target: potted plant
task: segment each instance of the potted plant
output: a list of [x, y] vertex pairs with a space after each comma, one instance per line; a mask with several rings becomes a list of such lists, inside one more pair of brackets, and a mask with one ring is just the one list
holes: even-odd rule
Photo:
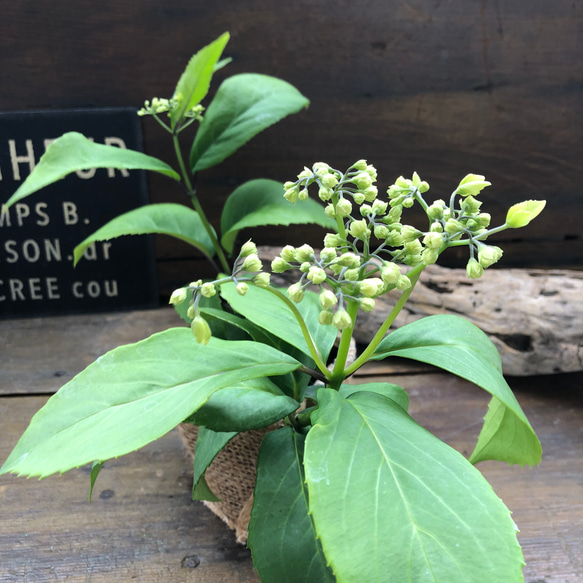
[[[487, 459], [530, 465], [539, 463], [542, 447], [503, 376], [497, 351], [482, 331], [462, 318], [448, 315], [430, 316], [390, 332], [391, 324], [406, 302], [422, 272], [450, 247], [465, 246], [469, 249], [468, 277], [477, 278], [503, 255], [499, 248], [485, 243], [490, 234], [524, 226], [543, 210], [544, 201], [526, 201], [510, 208], [504, 224], [493, 228], [477, 197], [489, 183], [481, 175], [467, 174], [447, 199], [425, 200], [429, 185], [415, 173], [411, 179], [399, 178], [388, 189], [388, 197], [378, 194], [376, 169], [362, 159], [343, 172], [323, 163], [314, 164], [278, 190], [276, 199], [262, 181], [242, 188], [225, 203], [220, 241], [205, 216], [177, 146], [179, 173], [163, 163], [135, 153], [107, 151], [85, 143], [79, 151], [80, 137], [65, 137], [48, 151], [36, 169], [9, 201], [9, 205], [72, 170], [99, 165], [156, 170], [183, 180], [196, 210], [166, 212], [163, 206], [144, 207], [110, 222], [76, 247], [76, 261], [92, 241], [149, 231], [169, 233], [191, 242], [219, 264], [215, 280], [196, 280], [175, 291], [170, 299], [191, 327], [177, 327], [107, 353], [69, 382], [36, 414], [0, 472], [42, 477], [93, 462], [91, 488], [104, 462], [143, 446], [185, 421], [199, 427], [194, 466], [194, 496], [199, 499], [216, 499], [204, 476], [215, 456], [239, 434], [262, 429], [248, 543], [261, 581], [424, 582], [522, 582], [523, 559], [510, 513], [473, 464]], [[401, 387], [386, 383], [346, 384], [350, 376], [367, 362], [399, 356], [435, 365], [476, 384], [493, 396], [477, 444], [469, 460], [419, 426], [407, 413], [408, 395]], [[321, 248], [284, 246], [270, 267], [274, 274], [294, 269], [298, 280], [285, 289], [272, 286], [252, 241], [235, 246], [238, 230], [266, 223], [266, 217], [285, 224], [313, 218], [330, 229]], [[176, 144], [178, 130], [200, 115], [199, 105], [222, 50], [222, 37], [197, 55], [179, 82], [173, 99], [151, 101], [142, 113], [170, 115], [168, 128]], [[228, 113], [237, 103], [219, 100], [220, 88], [200, 127], [191, 152], [190, 168], [194, 173], [229, 154], [233, 138], [256, 116]], [[359, 356], [351, 363], [347, 356], [358, 312], [374, 310], [376, 298], [385, 293], [400, 294], [396, 306]], [[404, 223], [407, 210], [415, 204], [425, 211], [428, 223], [415, 227]], [[340, 341], [330, 369], [331, 352], [338, 335]], [[221, 133], [211, 129], [221, 121], [227, 125]], [[308, 197], [316, 191], [325, 208]]]

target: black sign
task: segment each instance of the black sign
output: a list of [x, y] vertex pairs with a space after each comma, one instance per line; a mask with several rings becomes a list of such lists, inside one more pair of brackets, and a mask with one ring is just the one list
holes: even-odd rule
[[[148, 202], [144, 171], [107, 169], [87, 169], [76, 173], [22, 200], [0, 213], [0, 317], [17, 317], [155, 307], [158, 300], [152, 237], [144, 236], [123, 237], [109, 242], [98, 242], [88, 249], [77, 267], [73, 268], [73, 250], [76, 245], [115, 216], [136, 208]], [[142, 140], [139, 120], [135, 109], [106, 109], [10, 113], [0, 114], [0, 203], [5, 203], [30, 173], [52, 140], [69, 131], [77, 131], [99, 143], [142, 151]]]

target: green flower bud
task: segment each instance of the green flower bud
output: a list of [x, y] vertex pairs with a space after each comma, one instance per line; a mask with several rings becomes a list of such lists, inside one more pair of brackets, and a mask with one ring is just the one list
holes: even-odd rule
[[352, 195], [353, 199], [356, 204], [361, 205], [365, 200], [365, 195], [357, 192]]
[[308, 272], [312, 266], [311, 262], [307, 261], [301, 264], [299, 268], [302, 273], [308, 273]]
[[286, 181], [283, 186], [285, 191], [293, 188], [296, 187], [296, 183], [291, 181]]
[[404, 263], [412, 267], [413, 267], [422, 262], [422, 258], [421, 253], [417, 253], [415, 254], [408, 254], [403, 258]]
[[333, 190], [327, 187], [323, 186], [319, 189], [318, 195], [321, 200], [325, 202], [330, 200], [332, 198], [333, 194]]
[[250, 240], [249, 239], [241, 248], [241, 249], [240, 253], [241, 257], [246, 257], [252, 255], [256, 255], [257, 253], [257, 248], [255, 244]]
[[321, 307], [326, 310], [333, 307], [338, 302], [336, 295], [330, 290], [323, 290], [319, 296], [319, 302]]
[[448, 219], [445, 225], [445, 230], [448, 234], [453, 235], [457, 234], [463, 230], [463, 227], [461, 223], [455, 219]]
[[379, 215], [384, 215], [386, 212], [388, 207], [388, 203], [386, 202], [381, 201], [377, 199], [378, 200], [374, 200], [372, 207], [373, 212], [378, 216]]
[[331, 218], [336, 218], [336, 210], [333, 204], [329, 204], [325, 207], [324, 211], [327, 216]]
[[344, 330], [352, 325], [352, 321], [347, 311], [342, 308], [337, 310], [333, 317], [332, 324], [339, 330]]
[[196, 342], [203, 345], [207, 345], [212, 335], [208, 322], [198, 314], [191, 322], [191, 329], [194, 335]]
[[414, 227], [408, 225], [404, 225], [401, 230], [401, 235], [405, 243], [409, 243], [419, 239], [423, 234], [422, 232]]
[[387, 216], [388, 220], [392, 223], [396, 223], [400, 222], [402, 214], [402, 206], [398, 205], [400, 206], [392, 207], [390, 210]]
[[438, 260], [439, 254], [438, 249], [430, 248], [426, 248], [421, 255], [421, 261], [427, 266], [433, 264]]
[[335, 248], [324, 247], [320, 252], [320, 261], [324, 263], [328, 263], [334, 260], [337, 256], [337, 252]]
[[348, 252], [341, 255], [336, 259], [336, 263], [343, 266], [343, 267], [354, 268], [360, 267], [361, 262], [359, 256], [352, 252]]
[[384, 225], [376, 224], [374, 227], [374, 235], [377, 239], [381, 240], [385, 240], [389, 237], [391, 232], [389, 228], [388, 227]]
[[374, 182], [377, 178], [377, 171], [375, 167], [373, 165], [369, 164], [366, 168], [366, 171]]
[[360, 277], [360, 270], [359, 268], [355, 268], [353, 269], [347, 269], [344, 273], [344, 279], [350, 281], [358, 281]]
[[351, 167], [359, 171], [364, 171], [367, 169], [368, 165], [366, 160], [362, 159], [356, 162], [356, 163]]
[[360, 220], [356, 220], [351, 222], [349, 229], [349, 233], [354, 237], [363, 241], [369, 240], [370, 235], [370, 231], [366, 219], [362, 219]]
[[373, 202], [376, 198], [378, 194], [378, 189], [377, 187], [373, 185], [363, 190], [362, 193], [364, 195], [364, 199], [368, 202]]
[[274, 273], [282, 273], [288, 269], [292, 267], [290, 264], [281, 257], [275, 257], [271, 264], [271, 271]]
[[363, 280], [360, 284], [359, 290], [362, 295], [366, 297], [373, 298], [377, 296], [383, 292], [384, 288], [383, 281], [379, 278], [368, 278]]
[[349, 216], [352, 210], [352, 205], [349, 200], [343, 198], [338, 201], [335, 211], [337, 216], [342, 218]]
[[254, 276], [252, 280], [254, 284], [258, 287], [263, 288], [267, 288], [270, 284], [270, 274], [262, 272]]
[[401, 176], [396, 179], [394, 187], [395, 186], [396, 186], [403, 190], [408, 190], [413, 186], [411, 181], [407, 179], [406, 179], [402, 176]]
[[288, 295], [293, 302], [299, 303], [303, 300], [304, 296], [304, 290], [300, 284], [296, 283], [288, 287]]
[[390, 245], [394, 247], [399, 247], [403, 244], [403, 240], [401, 235], [400, 232], [395, 230], [396, 231], [391, 231], [388, 237], [386, 238], [386, 242]]
[[374, 309], [375, 305], [375, 300], [371, 298], [366, 297], [364, 298], [359, 299], [359, 307], [365, 312], [370, 312]]
[[319, 176], [323, 176], [329, 173], [331, 169], [329, 165], [326, 163], [321, 162], [317, 162], [312, 166], [313, 173]]
[[443, 233], [444, 230], [443, 227], [441, 223], [436, 221], [437, 222], [432, 223], [430, 227], [430, 232], [435, 233]]
[[494, 246], [484, 245], [480, 245], [478, 253], [478, 261], [481, 267], [485, 268], [489, 267], [495, 263], [502, 257], [503, 253], [502, 249], [498, 247]]
[[326, 310], [322, 310], [319, 315], [318, 320], [318, 322], [322, 325], [330, 325], [333, 323], [334, 313]]
[[342, 271], [344, 268], [343, 266], [338, 264], [332, 263], [332, 264], [328, 266], [328, 268], [335, 276], [339, 276]]
[[236, 285], [236, 290], [239, 295], [244, 296], [248, 291], [248, 284], [244, 282], [241, 282]]
[[423, 240], [423, 244], [427, 247], [431, 249], [438, 249], [442, 246], [444, 241], [444, 237], [442, 233], [429, 232], [424, 236]]
[[329, 248], [333, 248], [341, 246], [344, 242], [342, 238], [338, 235], [334, 233], [327, 233], [324, 238], [324, 243], [325, 247]]
[[491, 185], [491, 183], [485, 180], [484, 175], [468, 174], [460, 182], [456, 190], [456, 194], [463, 196], [474, 196], [478, 194], [486, 187]]
[[406, 242], [403, 246], [405, 253], [409, 255], [420, 254], [423, 249], [421, 242], [417, 239], [410, 242]]
[[216, 288], [214, 284], [209, 282], [202, 284], [200, 292], [203, 297], [208, 298], [212, 297], [217, 294], [216, 293]]
[[313, 177], [313, 174], [311, 170], [304, 166], [304, 170], [298, 174], [298, 178], [300, 181], [305, 179], [309, 179]]
[[405, 208], [411, 208], [414, 204], [414, 199], [412, 198], [407, 198], [403, 200], [402, 205]]
[[359, 209], [361, 216], [365, 217], [370, 215], [373, 211], [372, 207], [370, 205], [366, 204], [362, 204]]
[[284, 261], [289, 262], [295, 261], [296, 257], [296, 250], [292, 245], [287, 245], [282, 248], [281, 253], [281, 257]]
[[368, 172], [362, 172], [352, 179], [352, 182], [359, 188], [357, 189], [363, 190], [371, 186], [373, 182], [371, 177]]
[[470, 258], [466, 266], [467, 276], [472, 279], [477, 279], [482, 276], [484, 269], [475, 258]]
[[246, 271], [253, 272], [257, 272], [262, 270], [262, 264], [260, 258], [256, 254], [252, 254], [245, 257], [242, 265], [242, 269]]
[[398, 280], [401, 276], [400, 268], [396, 263], [388, 262], [383, 265], [381, 272], [381, 278], [385, 284], [390, 285], [396, 284]]
[[298, 199], [301, 201], [306, 201], [309, 197], [309, 193], [307, 189], [307, 188], [301, 190], [298, 195]]
[[338, 183], [338, 179], [334, 173], [331, 173], [327, 174], [321, 178], [322, 185], [327, 188], [330, 189], [334, 188]]
[[315, 259], [314, 250], [310, 245], [304, 244], [296, 249], [295, 257], [297, 261], [302, 262], [311, 261]]
[[186, 300], [187, 296], [187, 288], [180, 288], [173, 291], [169, 300], [169, 304], [176, 305], [180, 305]]
[[511, 228], [518, 228], [523, 227], [530, 223], [534, 218], [540, 214], [546, 205], [546, 201], [528, 200], [512, 206], [508, 211], [505, 226]]
[[325, 270], [321, 268], [316, 266], [311, 266], [307, 275], [307, 279], [311, 281], [315, 284], [319, 284], [323, 283], [326, 279], [326, 274]]
[[288, 202], [293, 203], [295, 204], [298, 200], [299, 189], [297, 186], [292, 188], [285, 191], [284, 193], [284, 197]]
[[398, 289], [402, 291], [409, 289], [412, 285], [412, 283], [409, 278], [405, 275], [400, 275], [396, 283], [397, 290]]
[[462, 203], [461, 208], [462, 214], [467, 215], [472, 215], [477, 213], [482, 205], [482, 202], [476, 199], [470, 195], [465, 198]]
[[188, 308], [186, 314], [187, 318], [191, 320], [195, 318], [196, 312], [194, 305], [195, 304], [191, 304]]
[[446, 207], [444, 200], [436, 200], [428, 207], [426, 212], [427, 216], [431, 219], [436, 220], [442, 219], [444, 215], [444, 211]]
[[475, 216], [475, 220], [477, 224], [480, 228], [486, 228], [490, 225], [491, 219], [491, 215], [488, 213], [481, 213]]

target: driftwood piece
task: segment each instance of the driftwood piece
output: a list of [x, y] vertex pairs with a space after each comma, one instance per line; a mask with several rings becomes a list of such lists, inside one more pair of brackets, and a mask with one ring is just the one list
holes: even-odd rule
[[[425, 316], [439, 314], [456, 314], [461, 315], [481, 328], [490, 338], [499, 350], [505, 375], [521, 376], [583, 371], [583, 272], [567, 270], [488, 269], [479, 280], [469, 280], [464, 269], [451, 269], [433, 265], [426, 269], [405, 307], [394, 323], [395, 328]], [[366, 344], [376, 332], [396, 302], [399, 294], [389, 294], [377, 300], [377, 307], [370, 313], [360, 313], [355, 332], [357, 342]], [[266, 260], [277, 255], [277, 251], [270, 247], [261, 247], [260, 254]], [[282, 273], [281, 283], [297, 281], [297, 272]]]

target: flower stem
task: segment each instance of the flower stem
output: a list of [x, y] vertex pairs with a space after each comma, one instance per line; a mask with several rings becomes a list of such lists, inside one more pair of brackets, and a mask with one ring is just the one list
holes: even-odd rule
[[373, 354], [401, 310], [407, 301], [413, 290], [418, 280], [421, 273], [425, 267], [424, 263], [420, 263], [413, 268], [407, 274], [412, 283], [411, 287], [404, 291], [388, 316], [367, 347], [354, 363], [347, 368], [344, 373], [346, 377], [352, 374], [368, 361], [369, 357]]
[[215, 233], [197, 197], [185, 165], [178, 138], [178, 134], [175, 129], [172, 134], [174, 147], [180, 169], [188, 195], [195, 209], [199, 215], [206, 231], [213, 245], [214, 249], [217, 254], [222, 270], [226, 273], [230, 273], [231, 269]]
[[331, 388], [338, 390], [342, 382], [347, 376], [345, 369], [346, 364], [358, 310], [358, 302], [354, 300], [349, 300], [347, 303], [347, 311], [352, 321], [352, 325], [342, 331], [340, 342], [334, 367], [330, 378], [331, 382], [330, 384]]

